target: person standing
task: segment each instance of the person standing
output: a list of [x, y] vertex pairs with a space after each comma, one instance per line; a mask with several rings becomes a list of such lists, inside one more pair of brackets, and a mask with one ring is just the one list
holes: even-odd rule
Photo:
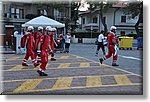
[[96, 52], [96, 56], [97, 56], [100, 49], [101, 48], [103, 52], [103, 55], [107, 54], [105, 53], [104, 42], [104, 34], [103, 36], [104, 32], [103, 30], [102, 30], [99, 35], [98, 38], [98, 43]]
[[50, 36], [49, 36], [51, 32], [51, 27], [49, 26], [46, 27], [46, 33], [45, 31], [44, 35], [41, 36], [38, 49], [37, 52], [39, 56], [40, 54], [41, 58], [41, 63], [40, 67], [37, 71], [40, 76], [47, 76], [49, 75], [45, 73], [47, 62], [48, 64], [48, 56], [49, 52], [47, 51], [51, 50], [50, 41]]
[[60, 52], [61, 54], [64, 50], [64, 48], [65, 40], [63, 34], [60, 34]]
[[30, 26], [26, 29], [28, 30], [28, 34], [24, 34], [27, 36], [26, 39], [25, 43], [26, 49], [27, 49], [26, 54], [22, 62], [22, 66], [28, 66], [26, 63], [30, 56], [32, 60], [32, 62], [33, 62], [35, 67], [39, 65], [35, 58], [35, 51], [34, 53], [35, 49], [34, 45], [35, 47], [35, 42], [34, 38], [33, 34], [34, 36], [33, 28], [34, 30], [33, 26]]
[[112, 66], [118, 66], [120, 65], [116, 64], [116, 62], [118, 58], [117, 49], [116, 43], [115, 30], [117, 29], [115, 26], [111, 26], [110, 30], [111, 30], [108, 35], [107, 37], [108, 45], [108, 54], [103, 57], [99, 59], [101, 64], [103, 63], [103, 61], [109, 58], [113, 55], [113, 59]]
[[65, 37], [65, 52], [69, 53], [70, 44], [71, 40], [71, 36], [69, 32], [68, 32]]

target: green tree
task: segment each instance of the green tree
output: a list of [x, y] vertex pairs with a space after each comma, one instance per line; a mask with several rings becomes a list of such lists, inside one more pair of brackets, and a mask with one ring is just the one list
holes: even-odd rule
[[[112, 7], [113, 4], [117, 2], [113, 1], [108, 1], [104, 0], [96, 1], [87, 0], [88, 5], [89, 3], [89, 8], [88, 8], [92, 13], [92, 11], [96, 11], [97, 10], [99, 14], [99, 19], [100, 17], [99, 23], [100, 25], [100, 19], [104, 27], [104, 31], [106, 35], [108, 31], [107, 26], [107, 24], [105, 23], [103, 14], [107, 12], [110, 7]], [[100, 31], [100, 28], [99, 29]]]
[[77, 29], [77, 21], [79, 17], [79, 8], [81, 5], [81, 0], [78, 0], [71, 2], [71, 19], [74, 23], [74, 26], [72, 26], [72, 32], [76, 27]]
[[138, 17], [138, 19], [135, 25], [135, 28], [137, 35], [138, 38], [140, 35], [139, 28], [139, 24], [142, 23], [143, 23], [143, 1], [136, 1], [134, 2], [128, 2], [127, 6], [128, 7], [124, 8], [124, 13], [132, 16], [133, 20], [135, 17]]

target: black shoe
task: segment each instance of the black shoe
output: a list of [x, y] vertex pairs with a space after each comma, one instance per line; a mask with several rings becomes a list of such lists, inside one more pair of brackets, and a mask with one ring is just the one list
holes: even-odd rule
[[52, 58], [51, 61], [56, 61], [56, 59]]
[[29, 66], [25, 63], [22, 63], [22, 66]]
[[40, 65], [39, 63], [34, 63], [34, 67], [36, 67]]
[[41, 76], [43, 75], [41, 71], [39, 70], [37, 70], [37, 71], [40, 77]]
[[112, 64], [112, 66], [120, 66], [117, 64]]
[[99, 58], [101, 65], [103, 61], [103, 60], [101, 57], [100, 60]]
[[47, 74], [43, 72], [42, 71], [42, 76], [48, 76], [48, 74]]

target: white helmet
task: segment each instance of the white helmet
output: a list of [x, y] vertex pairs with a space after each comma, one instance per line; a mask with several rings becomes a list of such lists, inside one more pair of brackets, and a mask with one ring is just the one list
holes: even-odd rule
[[28, 29], [29, 30], [33, 30], [35, 28], [32, 26], [28, 26], [27, 30]]
[[52, 31], [56, 31], [56, 28], [52, 28]]
[[39, 30], [43, 30], [43, 27], [39, 26], [38, 29]]
[[51, 26], [47, 26], [46, 29], [46, 30], [51, 31], [52, 30]]
[[118, 29], [114, 26], [111, 26], [110, 30], [111, 30], [115, 29], [114, 30]]

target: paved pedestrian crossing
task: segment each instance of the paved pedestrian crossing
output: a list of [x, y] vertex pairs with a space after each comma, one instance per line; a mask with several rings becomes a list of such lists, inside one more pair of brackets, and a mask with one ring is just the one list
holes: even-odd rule
[[[32, 78], [32, 76], [33, 72], [37, 70], [39, 66], [34, 68], [32, 63], [30, 61], [28, 67], [21, 66], [20, 64], [23, 57], [21, 56], [14, 56], [7, 58], [8, 62], [7, 61], [0, 67], [3, 67], [2, 72], [7, 75], [5, 76], [4, 74], [4, 80], [2, 80], [3, 88], [3, 93], [1, 94], [17, 94], [24, 93], [43, 92], [47, 91], [66, 90], [82, 89], [93, 88], [110, 87], [131, 86], [142, 86], [142, 76], [137, 75], [133, 73], [130, 73], [118, 70], [110, 66], [106, 65], [100, 65], [99, 63], [93, 62], [87, 59], [85, 59], [79, 56], [75, 56], [70, 54], [61, 55], [63, 54], [59, 55], [56, 55], [57, 60], [54, 62], [49, 62], [47, 66], [47, 70], [50, 72], [54, 72], [53, 74], [59, 71], [60, 71], [59, 75], [52, 76], [51, 74], [47, 77], [41, 77], [37, 75], [34, 74]], [[103, 72], [101, 73], [93, 73], [92, 71], [96, 71], [95, 70]], [[77, 72], [80, 71], [85, 71], [81, 73], [83, 75], [79, 75]], [[91, 73], [86, 71], [90, 71], [94, 74], [85, 74], [87, 73]], [[67, 74], [61, 74], [61, 72], [67, 72]], [[24, 73], [20, 76], [17, 75], [20, 75], [17, 73]], [[73, 68], [74, 70], [71, 72], [74, 74], [70, 74], [70, 73]], [[83, 69], [77, 71], [76, 69]], [[27, 75], [31, 75], [31, 77], [29, 76]]]
[[[136, 76], [137, 80], [133, 80], [133, 75], [129, 74], [126, 74], [122, 75], [109, 75], [91, 76], [86, 76], [68, 77], [50, 78], [31, 79], [23, 80], [19, 80], [15, 81], [15, 80], [11, 82], [12, 81], [2, 81], [3, 84], [11, 87], [12, 83], [20, 82], [22, 83], [17, 85], [11, 90], [4, 90], [4, 92], [3, 94], [25, 93], [28, 92], [45, 91], [52, 90], [65, 90], [70, 89], [87, 88], [104, 87], [125, 86], [142, 85], [142, 77], [140, 77]], [[47, 84], [47, 87], [43, 84], [50, 81], [54, 81], [54, 84], [51, 85]], [[86, 80], [82, 82], [83, 77]], [[78, 81], [74, 81], [77, 79], [78, 79]], [[80, 84], [83, 83], [83, 85]], [[37, 88], [38, 86], [38, 90]]]

